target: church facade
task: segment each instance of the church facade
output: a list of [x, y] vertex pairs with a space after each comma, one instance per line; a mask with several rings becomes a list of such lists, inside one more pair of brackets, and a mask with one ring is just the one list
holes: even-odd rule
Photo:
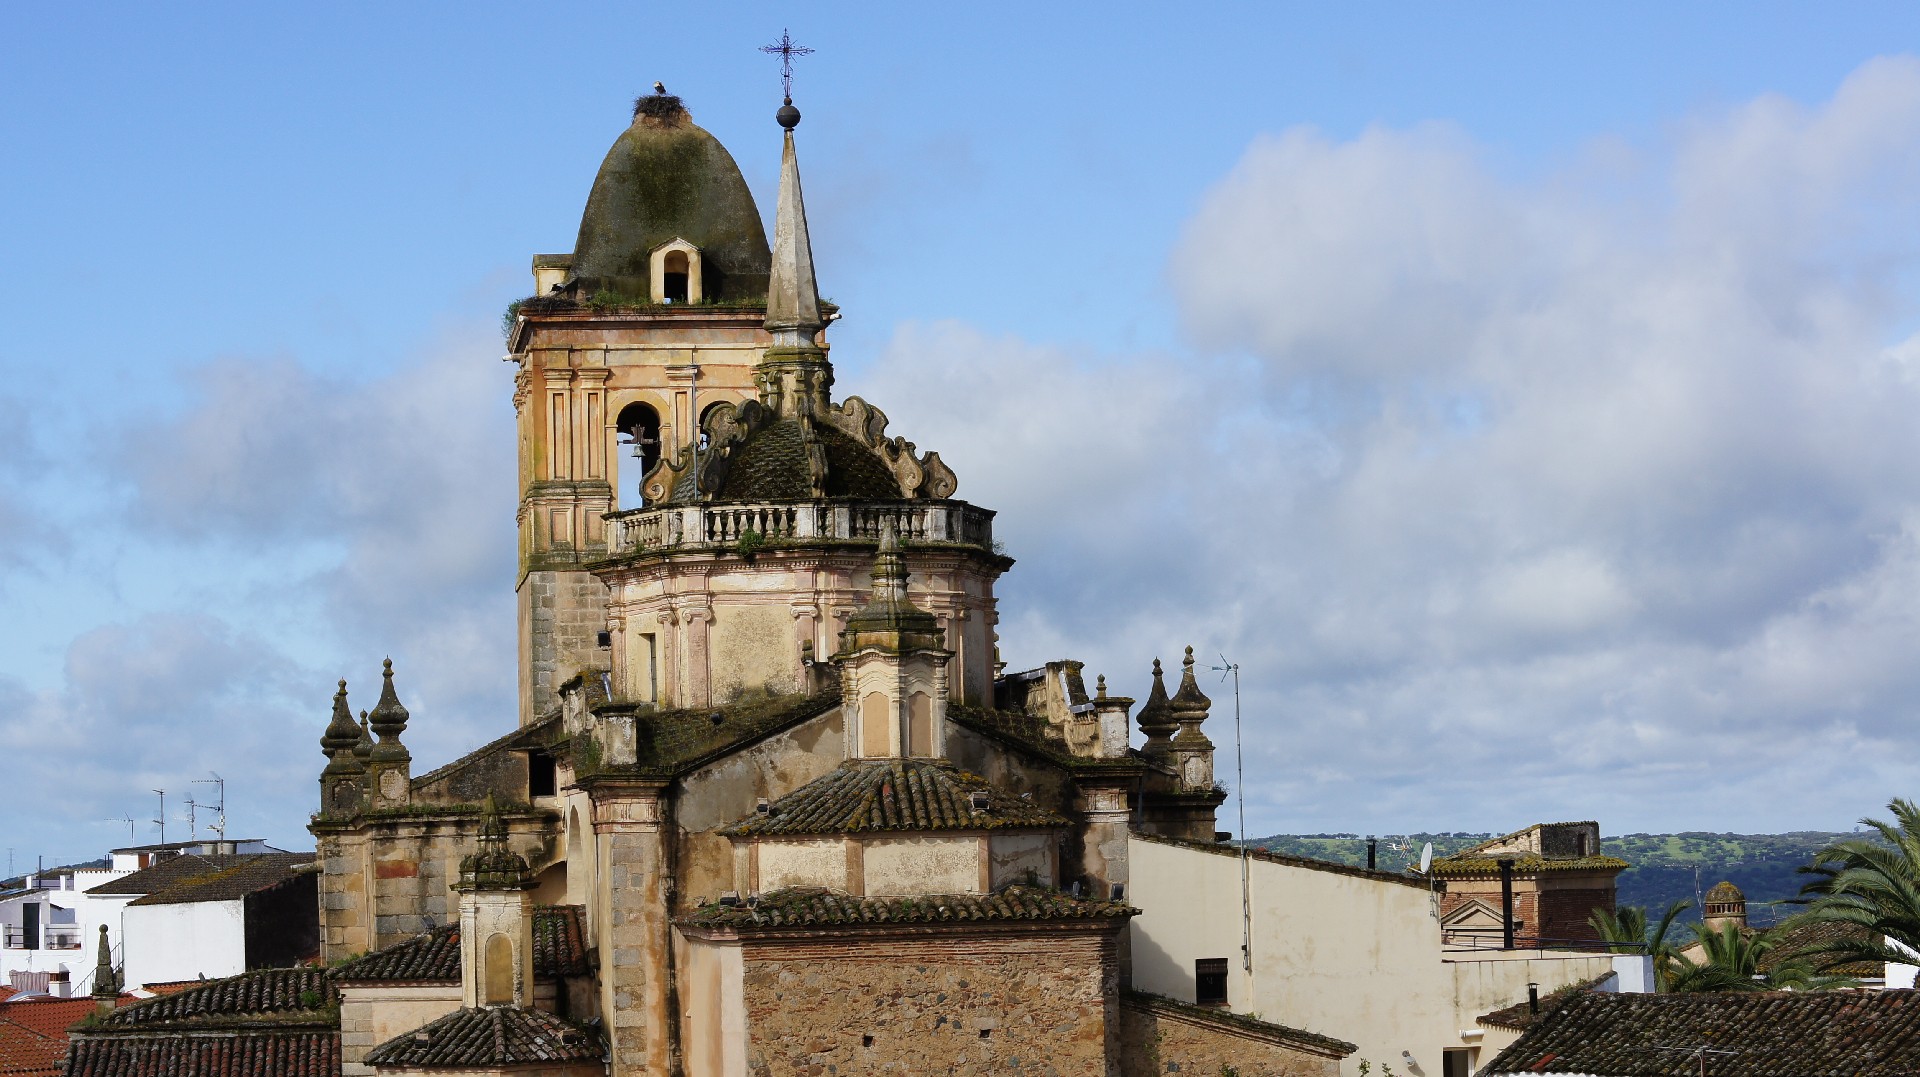
[[321, 943], [339, 993], [343, 1073], [518, 1072], [715, 1075], [916, 1072], [1335, 1074], [1353, 1044], [1210, 1007], [1130, 992], [1130, 834], [1211, 845], [1222, 799], [1190, 649], [1177, 673], [1155, 665], [1144, 704], [1086, 683], [1075, 661], [1010, 675], [998, 665], [995, 588], [1013, 563], [993, 537], [993, 512], [957, 499], [958, 476], [858, 396], [838, 397], [825, 332], [838, 313], [817, 288], [794, 137], [800, 116], [789, 100], [777, 113], [785, 144], [771, 241], [733, 157], [671, 96], [642, 97], [596, 177], [573, 252], [534, 258], [535, 295], [515, 305], [508, 336], [517, 422], [519, 713], [496, 740], [431, 773], [413, 774], [405, 709], [389, 664], [375, 705], [356, 722], [344, 681], [335, 696], [313, 830], [321, 862]]

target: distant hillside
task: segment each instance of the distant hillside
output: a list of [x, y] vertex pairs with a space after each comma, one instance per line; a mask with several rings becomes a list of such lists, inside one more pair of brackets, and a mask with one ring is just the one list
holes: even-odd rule
[[[1603, 851], [1633, 865], [1619, 877], [1619, 903], [1647, 907], [1655, 917], [1674, 900], [1691, 899], [1724, 878], [1733, 881], [1748, 897], [1750, 920], [1764, 924], [1790, 911], [1767, 906], [1797, 894], [1802, 880], [1795, 872], [1823, 845], [1855, 834], [1827, 832], [1746, 835], [1686, 832], [1674, 834], [1637, 834], [1603, 837]], [[1278, 835], [1256, 840], [1255, 845], [1277, 851], [1355, 865], [1365, 864], [1365, 836], [1349, 834]], [[1416, 865], [1422, 844], [1433, 841], [1436, 856], [1448, 855], [1496, 835], [1458, 832], [1381, 838], [1377, 864], [1385, 870], [1401, 870]], [[1687, 918], [1698, 919], [1697, 907]]]

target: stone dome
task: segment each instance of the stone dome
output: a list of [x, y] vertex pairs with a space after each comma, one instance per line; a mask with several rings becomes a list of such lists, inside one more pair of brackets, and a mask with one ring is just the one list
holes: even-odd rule
[[1704, 904], [1744, 903], [1744, 893], [1729, 881], [1722, 881], [1708, 890], [1704, 896]]
[[700, 249], [705, 297], [722, 301], [760, 300], [767, 295], [771, 251], [754, 198], [731, 154], [709, 133], [695, 124], [677, 97], [654, 95], [639, 99], [631, 126], [619, 136], [603, 161], [587, 201], [574, 250], [571, 283], [582, 300], [603, 289], [632, 297], [650, 296], [650, 255], [660, 246], [679, 238]]
[[[812, 499], [811, 466], [801, 419], [779, 419], [754, 432], [733, 451], [716, 497], [720, 501], [752, 502]], [[879, 454], [828, 424], [814, 424], [815, 438], [825, 457], [824, 497], [869, 500], [895, 500], [904, 497], [898, 480]], [[691, 471], [676, 484], [672, 501], [682, 504], [698, 500]]]

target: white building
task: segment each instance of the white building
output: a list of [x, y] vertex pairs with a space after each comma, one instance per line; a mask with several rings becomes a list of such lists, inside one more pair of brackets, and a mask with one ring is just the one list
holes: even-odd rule
[[1479, 1016], [1525, 1000], [1531, 983], [1543, 994], [1564, 986], [1602, 980], [1615, 970], [1610, 954], [1533, 949], [1467, 950], [1448, 947], [1441, 932], [1439, 891], [1432, 882], [1406, 875], [1261, 852], [1247, 856], [1244, 907], [1241, 857], [1236, 847], [1153, 837], [1134, 830], [1130, 838], [1131, 903], [1143, 911], [1129, 925], [1133, 989], [1210, 1006], [1352, 1041], [1359, 1048], [1342, 1063], [1343, 1074], [1357, 1074], [1361, 1062], [1413, 1077], [1466, 1077], [1516, 1035], [1479, 1024]]

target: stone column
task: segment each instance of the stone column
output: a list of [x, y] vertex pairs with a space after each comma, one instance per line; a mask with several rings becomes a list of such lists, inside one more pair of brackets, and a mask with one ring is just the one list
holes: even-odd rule
[[678, 666], [680, 650], [677, 644], [678, 615], [670, 609], [656, 614], [659, 625], [657, 666], [659, 679], [657, 705], [662, 709], [679, 706], [681, 701], [679, 691], [681, 680]]
[[678, 610], [679, 616], [685, 627], [685, 666], [681, 706], [693, 708], [709, 706], [711, 702], [709, 638], [710, 607], [703, 605]]
[[598, 839], [601, 883], [595, 902], [605, 903], [599, 940], [601, 1005], [609, 1040], [612, 1077], [667, 1077], [678, 1072], [670, 915], [672, 895], [669, 806], [666, 782], [602, 780], [593, 785], [594, 827]]

